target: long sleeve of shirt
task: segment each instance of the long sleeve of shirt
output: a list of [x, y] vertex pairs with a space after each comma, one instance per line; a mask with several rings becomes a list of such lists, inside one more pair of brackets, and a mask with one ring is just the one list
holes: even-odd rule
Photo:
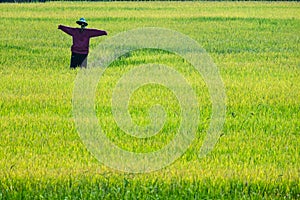
[[87, 29], [89, 36], [90, 37], [95, 37], [105, 35], [107, 35], [107, 32], [102, 30], [92, 29]]
[[61, 25], [59, 25], [58, 28], [59, 29], [66, 33], [68, 33], [66, 34], [73, 36], [71, 35], [75, 32], [73, 31], [76, 31], [76, 28], [69, 27]]

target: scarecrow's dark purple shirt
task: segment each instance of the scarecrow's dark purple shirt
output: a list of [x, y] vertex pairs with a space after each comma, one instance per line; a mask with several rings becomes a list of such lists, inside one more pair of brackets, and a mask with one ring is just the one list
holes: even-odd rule
[[102, 30], [92, 29], [85, 29], [82, 32], [80, 28], [74, 28], [61, 25], [59, 25], [58, 28], [59, 29], [72, 36], [73, 40], [73, 44], [71, 48], [71, 51], [75, 53], [82, 54], [88, 54], [89, 52], [89, 40], [91, 37], [95, 37], [105, 35], [107, 35], [107, 32]]

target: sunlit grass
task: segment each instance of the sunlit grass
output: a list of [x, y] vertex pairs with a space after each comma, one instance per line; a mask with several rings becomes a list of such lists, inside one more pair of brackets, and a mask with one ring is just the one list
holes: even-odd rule
[[[237, 3], [171, 2], [124, 3], [118, 2], [92, 3], [65, 3], [26, 4], [0, 4], [1, 25], [0, 30], [0, 190], [0, 199], [15, 198], [84, 198], [116, 198], [160, 198], [164, 199], [187, 198], [237, 198], [299, 199], [299, 188], [300, 98], [299, 94], [300, 82], [300, 58], [299, 43], [300, 21], [299, 3], [266, 3], [242, 2]], [[134, 122], [140, 125], [149, 124], [149, 109], [153, 103], [160, 103], [165, 106], [168, 114], [167, 123], [161, 133], [149, 140], [139, 140], [128, 136], [117, 127], [111, 113], [111, 97], [113, 89], [120, 77], [134, 67], [146, 63], [154, 62], [171, 66], [183, 75], [195, 91], [200, 105], [200, 121], [195, 140], [185, 154], [171, 165], [159, 171], [147, 174], [125, 174], [106, 167], [100, 163], [87, 151], [76, 130], [72, 113], [72, 96], [77, 70], [69, 70], [71, 38], [57, 29], [58, 23], [74, 26], [77, 17], [85, 16], [91, 26], [107, 30], [110, 37], [122, 31], [140, 27], [157, 26], [172, 29], [186, 34], [197, 41], [212, 57], [219, 69], [226, 89], [227, 113], [223, 133], [214, 150], [203, 159], [198, 159], [197, 156], [210, 121], [211, 105], [205, 83], [190, 65], [177, 56], [167, 52], [151, 50], [137, 51], [116, 61], [107, 69], [98, 85], [95, 105], [99, 122], [105, 129], [107, 136], [122, 148], [139, 152], [147, 152], [159, 149], [171, 140], [179, 122], [177, 113], [180, 106], [170, 91], [162, 86], [146, 85], [135, 92], [130, 101], [130, 110]], [[100, 37], [91, 40], [91, 51], [106, 38]]]

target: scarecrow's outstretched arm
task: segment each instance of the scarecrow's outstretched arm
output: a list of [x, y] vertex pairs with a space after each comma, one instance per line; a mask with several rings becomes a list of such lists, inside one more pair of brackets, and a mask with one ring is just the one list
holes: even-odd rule
[[59, 29], [72, 36], [74, 32], [75, 28], [69, 27], [63, 25], [59, 25], [58, 28]]
[[103, 30], [92, 29], [88, 29], [89, 36], [91, 37], [95, 37], [105, 35], [107, 35], [107, 32]]

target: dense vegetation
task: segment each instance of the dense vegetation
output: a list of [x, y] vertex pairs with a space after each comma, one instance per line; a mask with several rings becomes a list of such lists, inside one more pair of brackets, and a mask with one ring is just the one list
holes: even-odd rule
[[[252, 2], [232, 3], [170, 2], [124, 3], [114, 2], [92, 3], [80, 2], [65, 3], [57, 2], [42, 4], [1, 4], [0, 53], [0, 199], [88, 199], [120, 199], [192, 199], [251, 199], [300, 199], [300, 162], [299, 158], [300, 128], [300, 64], [299, 38], [300, 26], [300, 3], [256, 3]], [[113, 121], [110, 108], [111, 92], [119, 77], [133, 66], [154, 61], [169, 65], [181, 72], [191, 84], [197, 94], [200, 105], [201, 119], [197, 133], [197, 138], [185, 154], [170, 166], [155, 172], [143, 174], [128, 174], [109, 169], [97, 161], [88, 151], [82, 142], [75, 127], [72, 111], [72, 95], [75, 78], [80, 70], [70, 70], [69, 65], [71, 38], [57, 29], [58, 24], [76, 26], [75, 21], [83, 16], [88, 20], [89, 26], [107, 30], [110, 37], [124, 31], [142, 27], [163, 27], [181, 32], [196, 40], [211, 56], [218, 67], [226, 88], [227, 102], [227, 111], [223, 134], [212, 152], [202, 159], [198, 159], [197, 155], [209, 123], [211, 110], [208, 91], [200, 75], [196, 75], [189, 65], [177, 56], [166, 52], [144, 50], [135, 52], [114, 62], [105, 73], [97, 91], [97, 117], [106, 129], [108, 137], [123, 148], [141, 152], [160, 148], [171, 139], [172, 131], [178, 127], [178, 117], [170, 115], [166, 130], [171, 135], [167, 137], [159, 135], [153, 139], [154, 146], [140, 142], [136, 139], [126, 137]], [[153, 100], [153, 95], [159, 97], [158, 102], [167, 107], [167, 112], [172, 113], [179, 107], [175, 100], [164, 101], [168, 97], [172, 97], [167, 89], [160, 86], [151, 85], [140, 88], [132, 97], [130, 110], [133, 115], [133, 120], [138, 123], [147, 123], [148, 102]], [[105, 37], [91, 39], [91, 52], [103, 41]]]

